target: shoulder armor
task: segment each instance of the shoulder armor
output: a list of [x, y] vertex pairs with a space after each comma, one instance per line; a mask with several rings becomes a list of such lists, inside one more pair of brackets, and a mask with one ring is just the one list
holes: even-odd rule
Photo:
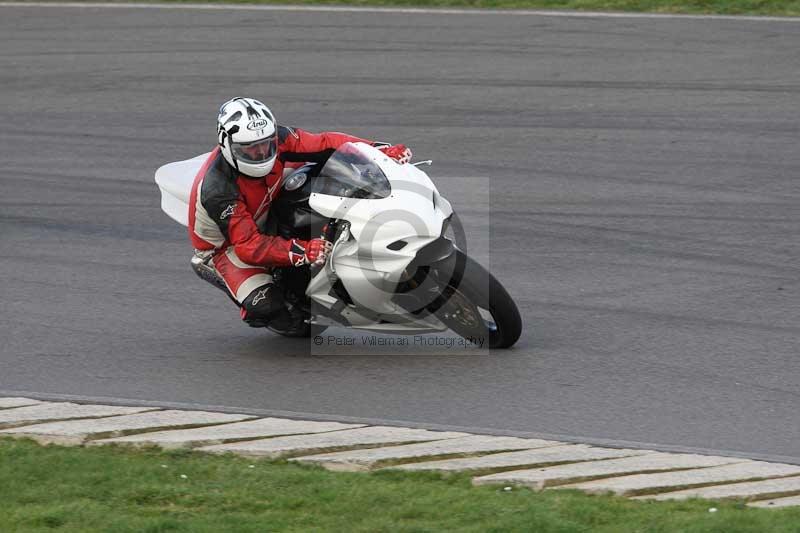
[[297, 134], [296, 129], [292, 127], [278, 125], [278, 139], [280, 143], [285, 142], [290, 135], [296, 139], [299, 139], [299, 135]]

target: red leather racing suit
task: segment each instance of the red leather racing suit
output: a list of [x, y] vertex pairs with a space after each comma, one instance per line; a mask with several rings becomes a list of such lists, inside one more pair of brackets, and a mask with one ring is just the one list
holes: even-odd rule
[[256, 290], [272, 282], [269, 267], [291, 266], [289, 253], [292, 242], [280, 237], [264, 235], [258, 229], [258, 221], [267, 216], [270, 205], [279, 193], [284, 169], [287, 164], [311, 162], [324, 163], [337, 148], [347, 142], [373, 142], [341, 133], [327, 132], [316, 134], [290, 127], [278, 126], [278, 144], [277, 159], [271, 172], [265, 178], [251, 178], [240, 175], [223, 157], [218, 146], [210, 155], [196, 176], [191, 193], [189, 216], [189, 234], [194, 249], [213, 254], [213, 265], [224, 280], [231, 294], [240, 305]]

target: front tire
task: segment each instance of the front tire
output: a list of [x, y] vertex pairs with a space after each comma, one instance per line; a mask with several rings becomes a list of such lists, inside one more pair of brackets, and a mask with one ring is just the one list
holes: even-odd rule
[[[490, 349], [506, 349], [515, 344], [521, 335], [522, 327], [521, 317], [514, 301], [499, 281], [481, 265], [457, 249], [453, 258], [447, 261], [447, 265], [440, 269], [433, 267], [433, 273], [450, 272], [449, 280], [439, 285], [443, 287], [443, 297], [435, 303], [430, 309], [442, 322], [464, 338], [479, 337], [488, 333]], [[453, 270], [453, 259], [456, 266]]]

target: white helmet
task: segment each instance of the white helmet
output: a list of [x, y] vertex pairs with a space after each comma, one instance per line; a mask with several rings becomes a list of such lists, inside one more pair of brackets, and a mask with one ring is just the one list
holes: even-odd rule
[[239, 172], [253, 178], [266, 176], [273, 168], [277, 155], [277, 125], [273, 114], [262, 102], [250, 98], [236, 97], [223, 104], [220, 109], [217, 121], [218, 127], [218, 141], [223, 155], [227, 162]]

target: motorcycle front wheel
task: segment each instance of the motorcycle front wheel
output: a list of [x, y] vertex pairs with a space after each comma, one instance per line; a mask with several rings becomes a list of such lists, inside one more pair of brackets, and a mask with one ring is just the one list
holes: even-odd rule
[[467, 339], [481, 339], [488, 335], [490, 348], [497, 349], [508, 348], [515, 344], [521, 335], [522, 327], [521, 318], [516, 304], [501, 283], [479, 263], [456, 248], [453, 257], [438, 265], [431, 265], [431, 274], [436, 277], [442, 290], [442, 296], [428, 307], [441, 321], [457, 334]]

